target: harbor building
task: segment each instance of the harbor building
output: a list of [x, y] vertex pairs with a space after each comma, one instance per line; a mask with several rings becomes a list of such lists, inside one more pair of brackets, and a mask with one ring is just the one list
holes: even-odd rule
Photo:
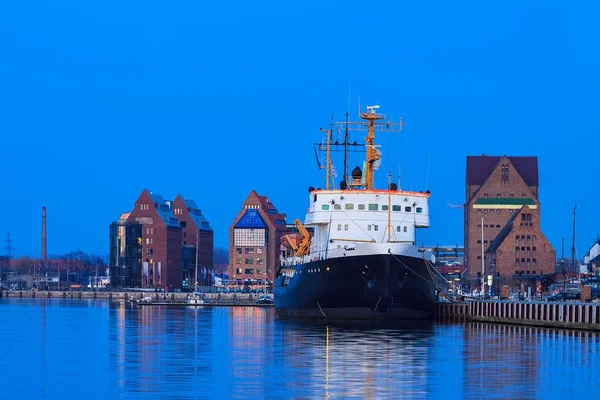
[[286, 217], [285, 213], [279, 213], [268, 197], [259, 195], [256, 191], [252, 190], [244, 202], [242, 208], [229, 228], [230, 269], [229, 274], [231, 282], [238, 285], [257, 286], [264, 283], [265, 278], [267, 278], [267, 286], [271, 286], [280, 261], [281, 243], [281, 237], [287, 231], [286, 224]]
[[194, 201], [190, 199], [186, 199], [182, 196], [178, 195], [173, 202], [171, 208], [182, 229], [182, 286], [193, 288], [195, 279], [196, 254], [198, 258], [198, 265], [197, 284], [200, 286], [211, 286], [214, 274], [213, 267], [213, 231], [208, 221]]
[[178, 220], [172, 212], [170, 206], [163, 197], [144, 189], [135, 202], [135, 206], [127, 218], [128, 223], [139, 222], [142, 226], [142, 287], [159, 287], [173, 289], [182, 287], [182, 270], [181, 266], [182, 248], [182, 229]]
[[[486, 281], [497, 278], [500, 272], [500, 280], [511, 278], [513, 282], [523, 279], [523, 274], [534, 275], [553, 273], [555, 269], [555, 251], [542, 234], [540, 226], [540, 215], [538, 163], [537, 157], [483, 156], [468, 156], [466, 163], [466, 199], [464, 209], [465, 262], [466, 274], [475, 288], [480, 285], [482, 272]], [[485, 262], [485, 252], [488, 248], [488, 263]]]
[[138, 221], [131, 222], [127, 222], [130, 213], [123, 213], [119, 219], [110, 225], [109, 273], [111, 286], [116, 287], [140, 287], [142, 283], [142, 226]]

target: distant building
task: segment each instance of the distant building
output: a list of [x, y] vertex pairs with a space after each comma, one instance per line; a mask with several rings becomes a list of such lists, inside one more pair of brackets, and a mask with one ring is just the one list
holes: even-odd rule
[[[482, 260], [484, 277], [493, 275], [494, 279], [500, 271], [501, 278], [520, 279], [523, 271], [536, 275], [543, 271], [554, 272], [554, 264], [555, 251], [543, 236], [540, 226], [540, 203], [538, 197], [538, 166], [537, 157], [482, 156], [467, 156], [466, 171], [465, 233], [465, 258], [466, 274], [471, 278], [474, 285], [478, 285], [480, 281], [476, 275], [482, 273]], [[486, 263], [481, 254], [489, 248], [489, 260], [494, 259], [495, 264]], [[521, 221], [522, 215], [529, 219]], [[502, 237], [496, 240], [500, 233]]]
[[213, 268], [213, 231], [208, 221], [194, 201], [178, 195], [172, 203], [172, 210], [182, 229], [182, 265], [183, 287], [193, 287], [195, 278], [196, 254], [196, 243], [198, 243], [198, 285], [203, 286], [212, 286], [214, 273]]
[[241, 284], [253, 285], [263, 283], [266, 274], [268, 278], [268, 284], [271, 285], [280, 262], [281, 242], [281, 237], [286, 231], [286, 214], [280, 214], [267, 197], [260, 196], [253, 189], [246, 199], [241, 210], [234, 220], [229, 229], [230, 245], [230, 270], [229, 275], [231, 280]]
[[182, 287], [182, 270], [181, 266], [182, 250], [182, 229], [178, 220], [172, 212], [169, 204], [160, 195], [144, 190], [137, 199], [134, 207], [127, 219], [128, 223], [139, 222], [143, 227], [142, 248], [142, 287], [160, 287], [173, 289]]
[[587, 273], [597, 276], [600, 271], [600, 238], [590, 248], [584, 257], [580, 272]]
[[142, 225], [137, 222], [127, 222], [130, 213], [123, 213], [119, 220], [110, 224], [110, 247], [109, 260], [110, 282], [111, 286], [116, 287], [140, 287], [142, 283]]

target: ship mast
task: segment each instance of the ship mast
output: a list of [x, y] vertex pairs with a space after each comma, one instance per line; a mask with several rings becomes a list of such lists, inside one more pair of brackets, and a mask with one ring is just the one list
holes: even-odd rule
[[367, 106], [367, 112], [360, 111], [359, 115], [361, 119], [366, 120], [366, 122], [345, 122], [337, 123], [347, 130], [363, 131], [367, 130], [367, 136], [365, 139], [366, 153], [366, 164], [364, 174], [365, 179], [363, 184], [349, 183], [349, 186], [363, 186], [367, 190], [374, 189], [374, 180], [375, 162], [381, 158], [381, 153], [377, 150], [377, 146], [374, 142], [375, 138], [375, 131], [380, 131], [397, 132], [401, 131], [404, 125], [401, 118], [396, 124], [390, 121], [380, 122], [376, 122], [387, 118], [382, 114], [376, 113], [375, 110], [379, 108], [379, 105]]
[[330, 185], [333, 190], [335, 185], [332, 182], [333, 177], [332, 174], [331, 150], [332, 129], [324, 129], [320, 128], [320, 131], [326, 133], [326, 161], [324, 166], [320, 167], [325, 169], [325, 190], [330, 190]]

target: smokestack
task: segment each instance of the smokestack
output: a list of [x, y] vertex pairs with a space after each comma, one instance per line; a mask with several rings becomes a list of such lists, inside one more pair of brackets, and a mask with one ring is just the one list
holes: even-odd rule
[[42, 211], [42, 234], [41, 241], [42, 239], [41, 248], [41, 259], [42, 261], [46, 261], [47, 254], [46, 253], [46, 208], [47, 207], [43, 206]]

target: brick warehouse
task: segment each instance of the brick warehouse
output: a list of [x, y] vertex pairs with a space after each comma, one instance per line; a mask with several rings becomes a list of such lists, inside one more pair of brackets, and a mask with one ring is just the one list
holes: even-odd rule
[[[500, 280], [506, 279], [517, 280], [529, 271], [530, 275], [553, 273], [555, 269], [555, 252], [542, 233], [540, 227], [540, 213], [538, 168], [537, 157], [529, 157], [487, 156], [467, 156], [466, 171], [465, 233], [465, 257], [466, 273], [476, 287], [480, 285], [473, 280], [482, 270], [482, 246], [484, 251], [489, 249], [487, 260], [484, 255], [484, 275], [496, 275], [500, 272]], [[517, 220], [525, 214], [526, 221]], [[539, 244], [533, 245], [534, 238]], [[512, 248], [509, 257], [508, 248]], [[526, 238], [521, 240], [522, 235]]]
[[258, 195], [253, 189], [244, 202], [242, 209], [236, 217], [229, 229], [230, 269], [230, 279], [241, 284], [246, 283], [251, 284], [265, 280], [265, 272], [271, 285], [280, 262], [281, 236], [287, 231], [285, 214], [280, 214], [267, 197]]
[[[173, 202], [164, 200], [160, 195], [144, 190], [135, 202], [134, 209], [118, 222], [111, 224], [110, 236], [111, 252], [122, 257], [111, 257], [110, 266], [112, 271], [121, 270], [119, 276], [115, 275], [114, 283], [111, 276], [111, 285], [116, 286], [128, 285], [146, 287], [159, 287], [177, 289], [190, 280], [191, 266], [195, 264], [196, 244], [196, 231], [198, 235], [198, 260], [199, 268], [198, 275], [199, 285], [212, 285], [212, 273], [213, 232], [200, 210], [193, 201], [179, 196]], [[126, 256], [135, 254], [141, 253], [141, 257]], [[204, 267], [206, 271], [200, 272], [200, 266]], [[138, 263], [135, 265], [128, 265], [128, 263]], [[137, 228], [141, 224], [141, 229]]]

